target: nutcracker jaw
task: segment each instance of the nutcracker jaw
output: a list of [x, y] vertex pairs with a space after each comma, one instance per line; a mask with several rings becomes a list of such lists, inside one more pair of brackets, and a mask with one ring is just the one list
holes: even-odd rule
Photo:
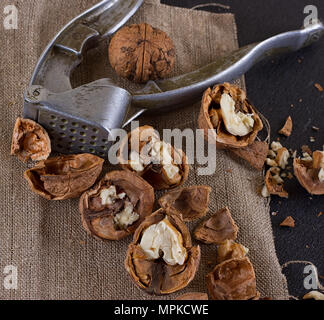
[[125, 119], [125, 115], [131, 103], [131, 95], [126, 91], [117, 87], [108, 79], [103, 79], [72, 89], [70, 78], [72, 71], [82, 62], [82, 57], [86, 51], [99, 45], [101, 41], [114, 33], [129, 20], [142, 4], [144, 0], [106, 0], [99, 3], [71, 21], [68, 25], [64, 27], [45, 49], [36, 66], [28, 88], [25, 93], [24, 106], [24, 117], [34, 120], [42, 125], [49, 132], [52, 142], [52, 149], [61, 153], [76, 153], [89, 152], [105, 157], [109, 148], [108, 137], [112, 129], [121, 128]]

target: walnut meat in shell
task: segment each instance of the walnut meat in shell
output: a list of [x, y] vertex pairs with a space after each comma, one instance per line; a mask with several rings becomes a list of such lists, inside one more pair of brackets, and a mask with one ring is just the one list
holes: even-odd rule
[[263, 124], [254, 107], [246, 97], [246, 93], [241, 89], [228, 83], [215, 86], [213, 89], [210, 88], [206, 90], [203, 96], [200, 113], [198, 121], [199, 128], [204, 130], [205, 139], [216, 144], [218, 148], [242, 148], [246, 147], [254, 142], [258, 134], [263, 128]]
[[267, 170], [269, 171], [266, 172], [265, 181], [265, 185], [267, 190], [270, 195], [276, 195], [283, 198], [288, 198], [288, 196], [289, 196], [287, 192], [284, 188], [283, 182], [279, 181], [279, 183], [276, 177], [279, 175], [276, 172], [276, 167], [274, 167]]
[[83, 227], [89, 234], [99, 239], [108, 240], [120, 240], [132, 234], [148, 215], [152, 213], [154, 202], [154, 190], [145, 180], [133, 173], [124, 171], [113, 171], [106, 174], [104, 178], [93, 188], [87, 191], [81, 196], [79, 206]]
[[171, 189], [180, 186], [187, 180], [189, 172], [189, 167], [186, 155], [183, 151], [174, 149], [171, 145], [166, 143], [160, 139], [153, 127], [148, 126], [144, 126], [135, 129], [124, 138], [121, 143], [117, 155], [120, 166], [125, 170], [133, 172], [139, 175], [151, 184], [155, 190]]
[[36, 161], [46, 160], [49, 156], [51, 152], [51, 142], [49, 137], [47, 133], [43, 127], [32, 120], [19, 118], [16, 121], [13, 133], [12, 140], [11, 151], [11, 155], [16, 155], [20, 160], [25, 162], [30, 159]]
[[216, 266], [212, 272], [207, 275], [206, 280], [210, 297], [214, 300], [247, 300], [252, 299], [258, 295], [256, 288], [256, 279], [254, 269], [249, 259], [246, 257], [242, 259], [235, 259], [227, 260]]
[[172, 40], [168, 37], [166, 33], [145, 23], [142, 23], [124, 27], [115, 34], [110, 43], [109, 50], [109, 58], [111, 65], [118, 75], [139, 83], [144, 83], [149, 80], [162, 79], [168, 76], [174, 68], [175, 60], [175, 49]]
[[188, 222], [205, 216], [208, 211], [209, 199], [211, 188], [208, 186], [191, 186], [193, 187], [181, 188], [168, 192], [159, 199], [159, 203], [162, 208], [167, 209], [174, 214], [180, 216], [183, 221]]
[[304, 161], [295, 157], [293, 165], [294, 169], [294, 173], [300, 184], [306, 189], [308, 193], [315, 195], [324, 195], [324, 169], [323, 152], [319, 151], [315, 151], [313, 154], [313, 161]]
[[39, 162], [35, 167], [26, 171], [24, 176], [33, 191], [37, 194], [49, 200], [64, 200], [79, 197], [83, 192], [87, 190], [95, 183], [101, 172], [104, 160], [96, 156], [89, 154], [82, 154], [78, 155], [70, 155], [51, 158], [47, 160]]
[[233, 219], [228, 208], [225, 208], [220, 210], [214, 214], [210, 217], [202, 221], [197, 227], [194, 232], [195, 239], [207, 244], [220, 244], [226, 240], [234, 240], [237, 238], [238, 228]]
[[168, 213], [163, 209], [161, 209], [150, 216], [148, 216], [135, 232], [133, 241], [129, 246], [125, 263], [126, 269], [137, 286], [149, 293], [159, 295], [170, 294], [186, 287], [193, 279], [199, 266], [200, 258], [200, 246], [192, 246], [190, 233], [188, 229], [179, 217]]

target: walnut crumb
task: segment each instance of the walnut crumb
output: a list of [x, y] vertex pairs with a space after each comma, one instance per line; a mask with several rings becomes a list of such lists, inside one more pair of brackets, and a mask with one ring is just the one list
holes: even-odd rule
[[292, 132], [293, 126], [292, 118], [289, 116], [286, 121], [282, 129], [280, 131], [279, 129], [279, 134], [281, 134], [288, 137], [290, 136]]
[[317, 131], [321, 130], [320, 129], [319, 127], [313, 126], [312, 125], [312, 130]]
[[323, 92], [324, 89], [323, 88], [319, 83], [315, 83], [315, 85], [314, 83], [315, 89], [316, 87], [319, 92]]
[[288, 216], [280, 225], [280, 226], [294, 228], [295, 226], [295, 220], [290, 216]]

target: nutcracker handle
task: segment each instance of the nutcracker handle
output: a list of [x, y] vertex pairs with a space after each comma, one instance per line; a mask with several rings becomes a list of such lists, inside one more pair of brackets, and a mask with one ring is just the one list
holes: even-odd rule
[[132, 103], [133, 107], [139, 108], [136, 117], [140, 114], [147, 111], [156, 110], [164, 111], [169, 110], [174, 110], [175, 107], [182, 106], [191, 102], [198, 100], [207, 88], [219, 83], [228, 82], [237, 79], [260, 61], [266, 58], [289, 52], [293, 52], [312, 44], [320, 39], [324, 33], [324, 25], [319, 22], [306, 28], [300, 30], [283, 33], [270, 38], [262, 42], [246, 46], [216, 61], [193, 72], [173, 78], [154, 82], [150, 81], [142, 91], [135, 93]]

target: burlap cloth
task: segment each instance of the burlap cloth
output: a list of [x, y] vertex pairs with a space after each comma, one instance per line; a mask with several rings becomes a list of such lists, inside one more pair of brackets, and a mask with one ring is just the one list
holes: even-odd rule
[[[19, 30], [0, 31], [1, 67], [0, 96], [2, 100], [1, 124], [0, 167], [1, 182], [0, 187], [0, 270], [9, 265], [18, 266], [18, 290], [5, 290], [0, 279], [0, 297], [6, 299], [152, 299], [138, 288], [131, 281], [123, 266], [127, 246], [131, 238], [118, 242], [100, 242], [89, 237], [81, 227], [77, 200], [58, 202], [47, 201], [31, 193], [23, 176], [26, 165], [9, 156], [12, 130], [15, 120], [22, 113], [22, 96], [38, 58], [49, 40], [74, 16], [94, 4], [96, 0], [27, 0], [13, 1], [19, 11]], [[216, 174], [205, 177], [196, 175], [196, 165], [192, 169], [187, 184], [207, 184], [213, 188], [210, 213], [227, 205], [240, 228], [239, 241], [250, 249], [249, 255], [254, 265], [257, 276], [257, 285], [263, 296], [269, 296], [275, 299], [284, 299], [288, 298], [287, 285], [276, 256], [270, 219], [269, 208], [263, 199], [256, 194], [263, 176], [249, 168], [243, 162], [234, 160], [225, 152], [218, 152]], [[233, 14], [215, 14], [166, 6], [152, 0], [146, 2], [130, 22], [145, 21], [167, 32], [175, 42], [177, 51], [177, 73], [187, 72], [205, 64], [237, 47], [235, 20]], [[143, 118], [141, 124], [150, 124], [158, 128], [196, 128], [199, 107], [199, 103], [180, 111], [153, 118]], [[82, 83], [98, 78], [113, 75], [106, 57], [107, 42], [89, 54], [88, 62], [92, 61], [92, 71], [86, 66], [77, 71], [74, 81]], [[202, 245], [202, 256], [200, 268], [193, 282], [182, 292], [165, 298], [173, 298], [184, 292], [193, 291], [206, 292], [205, 276], [215, 264], [216, 247]], [[0, 4], [2, 13], [4, 4]]]

